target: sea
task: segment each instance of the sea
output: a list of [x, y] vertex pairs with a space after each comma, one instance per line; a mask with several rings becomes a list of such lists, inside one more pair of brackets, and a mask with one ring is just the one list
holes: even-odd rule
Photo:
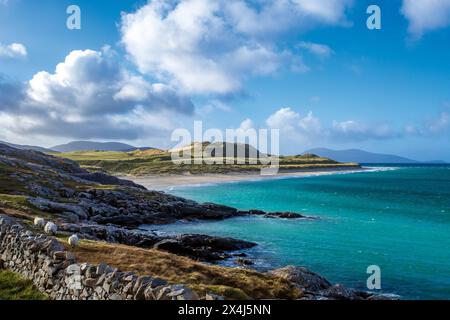
[[214, 202], [242, 209], [258, 209], [268, 211], [288, 211], [297, 212], [312, 219], [274, 219], [259, 217], [242, 217], [212, 222], [183, 222], [157, 227], [158, 231], [172, 233], [197, 233], [233, 237], [255, 242], [259, 245], [247, 252], [255, 262], [254, 268], [264, 270], [290, 265], [304, 266], [325, 277], [331, 282], [362, 290], [367, 290], [367, 278], [373, 274], [370, 266], [379, 266], [380, 293], [396, 294], [405, 299], [450, 299], [450, 165], [407, 165], [365, 164], [366, 171], [278, 179], [179, 187], [168, 190], [172, 194], [202, 202]]

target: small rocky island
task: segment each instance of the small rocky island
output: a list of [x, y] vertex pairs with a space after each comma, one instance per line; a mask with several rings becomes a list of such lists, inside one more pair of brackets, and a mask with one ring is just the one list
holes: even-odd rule
[[[251, 261], [246, 258], [245, 250], [258, 244], [243, 240], [196, 234], [166, 235], [159, 233], [140, 230], [139, 226], [146, 224], [160, 225], [185, 220], [217, 220], [249, 215], [256, 215], [271, 218], [297, 219], [305, 217], [296, 213], [286, 212], [240, 211], [234, 208], [210, 203], [200, 203], [156, 191], [150, 191], [137, 184], [102, 173], [86, 171], [74, 161], [29, 150], [20, 150], [0, 143], [0, 266], [19, 273], [32, 280], [41, 291], [56, 299], [238, 299], [242, 298], [315, 299], [376, 299], [389, 297], [349, 289], [339, 285], [332, 286], [328, 281], [305, 268], [291, 266], [262, 274], [254, 270], [225, 268], [213, 264], [218, 261], [232, 258], [237, 264], [250, 265]], [[80, 286], [76, 288], [69, 286], [71, 276], [78, 270], [82, 276]], [[190, 279], [190, 273], [203, 275], [202, 281], [195, 279], [190, 283], [173, 283]], [[231, 271], [240, 272], [240, 279], [247, 277], [241, 284], [235, 280]], [[160, 269], [156, 268], [157, 263], [147, 266], [146, 261], [152, 259], [161, 263]], [[67, 245], [67, 239], [74, 236], [80, 240]], [[214, 283], [214, 279], [222, 279], [222, 283]], [[43, 221], [52, 225], [43, 228]], [[137, 270], [141, 264], [148, 267]], [[141, 274], [152, 271], [152, 275]], [[169, 274], [165, 267], [174, 273]]]

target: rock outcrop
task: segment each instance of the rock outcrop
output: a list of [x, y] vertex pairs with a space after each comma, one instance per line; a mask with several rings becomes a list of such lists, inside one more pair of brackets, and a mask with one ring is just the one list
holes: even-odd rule
[[351, 289], [339, 284], [333, 285], [323, 277], [311, 271], [304, 267], [294, 266], [288, 266], [270, 271], [269, 274], [274, 275], [287, 280], [298, 286], [304, 293], [304, 300], [395, 300], [399, 299], [399, 296], [387, 294], [379, 294]]
[[247, 249], [256, 246], [256, 243], [230, 238], [217, 237], [198, 234], [169, 235], [133, 229], [131, 230], [114, 226], [108, 226], [82, 223], [78, 224], [73, 224], [62, 223], [60, 226], [60, 233], [68, 235], [76, 234], [82, 238], [92, 240], [99, 240], [106, 241], [110, 243], [117, 243], [145, 248], [153, 248], [170, 252], [175, 254], [187, 256], [196, 260], [212, 262], [225, 259], [232, 257], [232, 251]]

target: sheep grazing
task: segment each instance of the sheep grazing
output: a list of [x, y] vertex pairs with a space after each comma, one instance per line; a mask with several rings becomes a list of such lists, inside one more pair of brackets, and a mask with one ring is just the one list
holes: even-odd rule
[[77, 235], [75, 234], [73, 235], [68, 238], [68, 244], [72, 247], [76, 247], [78, 243], [79, 239]]
[[57, 226], [53, 222], [49, 222], [45, 225], [44, 230], [45, 232], [49, 234], [55, 235], [57, 231]]
[[43, 218], [37, 217], [34, 220], [34, 225], [38, 227], [43, 228], [45, 225], [45, 220]]

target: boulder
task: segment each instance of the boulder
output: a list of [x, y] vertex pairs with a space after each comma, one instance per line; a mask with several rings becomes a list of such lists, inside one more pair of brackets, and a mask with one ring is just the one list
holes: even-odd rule
[[311, 271], [304, 267], [292, 266], [288, 266], [268, 272], [271, 274], [287, 280], [299, 286], [303, 289], [309, 291], [316, 292], [321, 290], [328, 289], [332, 285], [325, 278]]
[[358, 296], [354, 290], [347, 288], [340, 284], [337, 284], [319, 292], [320, 295], [336, 300], [360, 300], [362, 299], [359, 295]]

